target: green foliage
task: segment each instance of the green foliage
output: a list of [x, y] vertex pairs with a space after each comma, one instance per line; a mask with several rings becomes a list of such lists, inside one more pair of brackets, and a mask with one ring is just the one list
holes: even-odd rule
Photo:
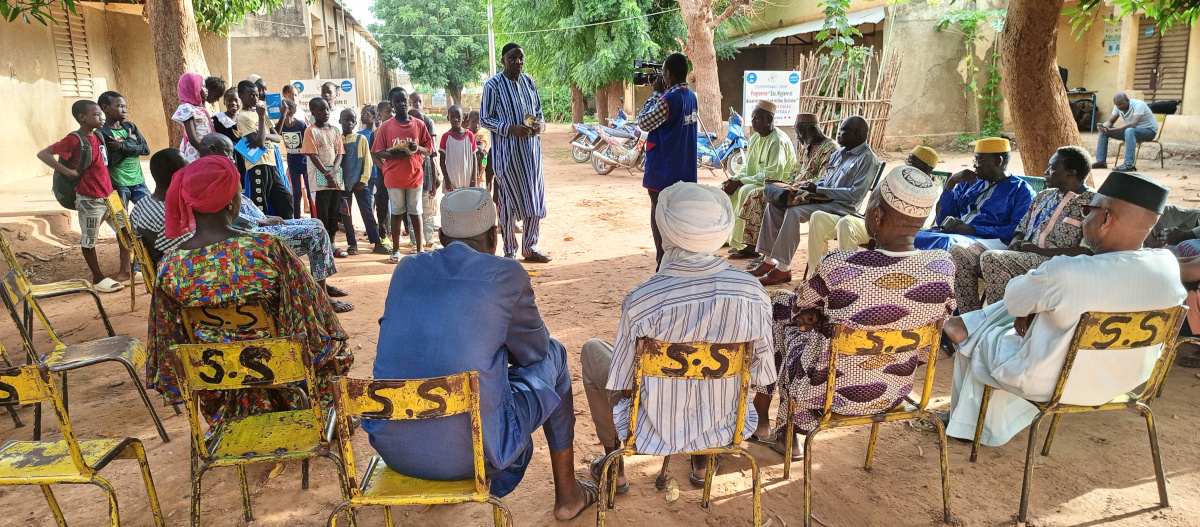
[[[195, 18], [198, 27], [223, 35], [233, 26], [243, 21], [247, 14], [270, 12], [282, 6], [284, 0], [192, 0]], [[51, 22], [58, 23], [49, 13], [49, 9], [56, 5], [72, 13], [78, 13], [77, 7], [81, 0], [0, 0], [0, 18], [12, 23], [20, 16], [27, 24], [33, 19], [45, 25]], [[133, 3], [133, 0], [107, 0], [112, 3]]]
[[854, 37], [862, 37], [861, 32], [854, 26], [849, 23], [848, 17], [851, 0], [822, 0], [821, 5], [825, 18], [822, 30], [816, 34], [816, 38], [821, 41], [821, 48], [828, 49], [831, 56], [840, 57], [849, 53], [856, 55]]
[[418, 3], [405, 0], [376, 0], [372, 12], [383, 22], [370, 28], [392, 64], [399, 63], [411, 76], [414, 83], [436, 87], [459, 86], [478, 82], [488, 69], [486, 36], [435, 36], [440, 35], [476, 35], [486, 32], [486, 4], [481, 0], [427, 0]]
[[46, 25], [50, 22], [58, 23], [48, 11], [56, 5], [72, 13], [77, 13], [78, 0], [0, 0], [0, 17], [10, 23], [21, 17], [25, 23], [30, 23], [32, 19]]
[[977, 44], [986, 42], [989, 38], [980, 30], [992, 28], [998, 36], [1003, 29], [1007, 10], [955, 10], [942, 15], [935, 24], [934, 28], [938, 31], [952, 31], [961, 35], [965, 52], [964, 56], [966, 75], [961, 82], [964, 86], [964, 92], [971, 93], [983, 101], [983, 122], [981, 128], [981, 137], [997, 137], [1002, 128], [1002, 121], [999, 105], [1003, 98], [1000, 87], [1000, 55], [998, 51], [991, 54], [990, 61], [986, 67], [986, 78], [983, 77], [975, 56]]
[[1089, 29], [1096, 18], [1091, 15], [1097, 7], [1105, 8], [1109, 5], [1116, 7], [1116, 16], [1111, 18], [1103, 17], [1110, 22], [1122, 19], [1140, 10], [1146, 17], [1154, 19], [1161, 27], [1169, 28], [1177, 24], [1196, 24], [1200, 19], [1200, 0], [1080, 0], [1075, 7], [1064, 10], [1062, 14], [1071, 16], [1072, 30], [1078, 38]]
[[569, 86], [559, 85], [539, 85], [538, 90], [544, 116], [547, 122], [570, 122], [572, 118], [572, 107], [571, 91]]

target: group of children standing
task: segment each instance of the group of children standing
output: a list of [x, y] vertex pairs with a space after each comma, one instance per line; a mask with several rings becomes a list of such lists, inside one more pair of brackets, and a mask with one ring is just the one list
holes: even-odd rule
[[[361, 113], [335, 105], [337, 86], [330, 82], [323, 84], [320, 97], [309, 100], [307, 111], [299, 106], [294, 86], [285, 85], [279, 119], [273, 124], [266, 118], [266, 84], [257, 74], [228, 89], [223, 79], [187, 73], [180, 78], [177, 88], [181, 103], [172, 117], [183, 130], [179, 151], [188, 163], [204, 155], [203, 138], [210, 133], [225, 135], [236, 145], [238, 169], [246, 176], [248, 197], [260, 208], [287, 219], [300, 217], [306, 195], [312, 216], [320, 221], [333, 242], [340, 226], [346, 233], [347, 249], [334, 248], [337, 257], [359, 254], [351, 210], [356, 201], [373, 253], [390, 254], [389, 262], [399, 262], [399, 236], [408, 231], [413, 253], [435, 248], [436, 192], [481, 185], [487, 150], [486, 130], [480, 132], [478, 110], [466, 114], [458, 104], [447, 108], [450, 129], [438, 140], [432, 119], [422, 113], [422, 95], [393, 87], [387, 101], [362, 107]], [[129, 253], [122, 247], [120, 271], [110, 277], [102, 274], [94, 249], [100, 226], [107, 218], [106, 198], [115, 191], [127, 208], [149, 195], [139, 157], [150, 155], [149, 145], [133, 123], [127, 120], [128, 106], [121, 94], [108, 90], [95, 101], [81, 100], [72, 105], [72, 113], [81, 128], [40, 152], [37, 157], [74, 185], [73, 199], [82, 231], [80, 245], [98, 291], [115, 292], [142, 280], [140, 273], [131, 273]], [[215, 111], [217, 102], [223, 102], [225, 111]]]

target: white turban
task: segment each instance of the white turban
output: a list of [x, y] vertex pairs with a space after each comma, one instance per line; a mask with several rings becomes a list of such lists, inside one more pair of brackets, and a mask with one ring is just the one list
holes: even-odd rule
[[718, 258], [716, 254], [724, 244], [732, 231], [733, 223], [733, 211], [731, 201], [725, 193], [716, 187], [685, 182], [677, 182], [663, 190], [659, 196], [655, 217], [663, 242], [664, 256], [660, 267], [673, 262], [699, 265]]

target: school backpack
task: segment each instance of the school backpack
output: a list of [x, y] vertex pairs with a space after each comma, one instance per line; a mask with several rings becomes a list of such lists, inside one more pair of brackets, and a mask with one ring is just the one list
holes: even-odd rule
[[[57, 201], [65, 208], [71, 210], [76, 210], [76, 187], [82, 179], [82, 172], [92, 164], [93, 153], [89, 139], [76, 130], [71, 133], [78, 138], [80, 143], [80, 155], [76, 164], [76, 170], [79, 177], [73, 180], [64, 174], [56, 170], [52, 178], [52, 190]], [[65, 165], [65, 161], [60, 155], [59, 162]]]

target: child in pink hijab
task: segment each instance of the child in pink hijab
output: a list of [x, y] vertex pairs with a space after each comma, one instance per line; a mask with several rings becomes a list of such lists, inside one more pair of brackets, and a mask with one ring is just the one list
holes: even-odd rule
[[189, 162], [193, 162], [200, 157], [200, 147], [202, 138], [211, 132], [213, 128], [211, 117], [205, 105], [208, 93], [204, 85], [204, 77], [196, 73], [187, 72], [180, 77], [177, 87], [177, 92], [181, 101], [180, 105], [172, 116], [172, 120], [180, 122], [183, 128], [184, 134], [179, 149], [184, 158]]

